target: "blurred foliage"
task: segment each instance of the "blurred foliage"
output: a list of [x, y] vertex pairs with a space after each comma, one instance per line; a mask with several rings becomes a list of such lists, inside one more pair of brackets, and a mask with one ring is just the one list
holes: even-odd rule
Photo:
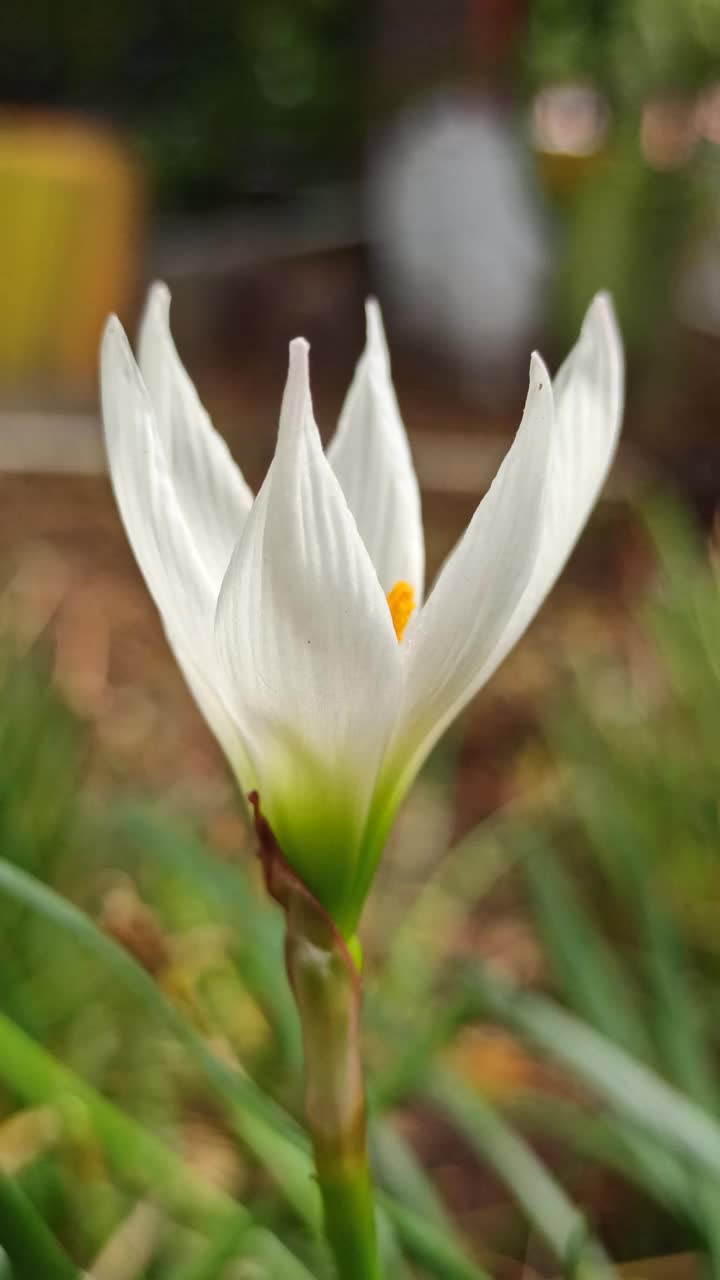
[[[387, 1276], [483, 1280], [500, 1273], [496, 1253], [515, 1258], [520, 1276], [528, 1247], [541, 1274], [599, 1280], [616, 1274], [611, 1260], [683, 1251], [693, 1276], [720, 1274], [720, 1072], [718, 1068], [718, 781], [720, 589], [712, 561], [682, 516], [663, 509], [649, 517], [659, 558], [653, 587], [631, 627], [626, 664], [584, 662], [546, 717], [550, 786], [470, 833], [414, 897], [406, 891], [416, 843], [391, 851], [381, 897], [368, 921], [365, 1017], [373, 1154]], [[0, 683], [0, 910], [0, 1235], [21, 1280], [24, 1240], [49, 1280], [89, 1268], [96, 1279], [205, 1280], [268, 1276], [300, 1280], [331, 1274], [319, 1233], [320, 1209], [301, 1114], [301, 1062], [296, 1016], [283, 971], [282, 918], [263, 893], [255, 865], [211, 856], [191, 830], [142, 802], [84, 789], [84, 733], [51, 688], [40, 659], [4, 654]], [[478, 957], [499, 886], [517, 904], [521, 894], [538, 947], [535, 980], [521, 988]], [[495, 1214], [483, 1214], [482, 1248], [475, 1247], [477, 1206], [499, 1182], [506, 1191]], [[449, 1161], [464, 1195], [444, 1200], [437, 1175]], [[436, 768], [430, 791], [439, 807], [452, 776]], [[502, 966], [516, 973], [512, 944]]]
[[211, 207], [245, 195], [288, 194], [305, 184], [343, 176], [355, 166], [361, 120], [362, 11], [348, 0], [213, 0], [200, 5], [176, 2], [107, 4], [105, 0], [31, 0], [25, 5], [4, 5], [0, 14], [0, 98], [12, 103], [80, 110], [108, 118], [128, 130], [147, 161], [162, 205], [190, 208]]
[[583, 848], [601, 860], [619, 895], [651, 879], [654, 898], [662, 897], [677, 926], [707, 964], [716, 963], [720, 933], [717, 850], [720, 844], [720, 759], [717, 736], [720, 723], [720, 684], [717, 654], [720, 631], [720, 593], [712, 548], [706, 553], [694, 531], [672, 509], [658, 508], [650, 514], [650, 526], [660, 553], [661, 578], [645, 607], [637, 650], [626, 671], [598, 670], [579, 676], [574, 699], [550, 720], [549, 733], [557, 755], [572, 767], [574, 803], [582, 823], [582, 845], [573, 829], [571, 852], [576, 860]]
[[[529, 905], [548, 964], [548, 982], [576, 1016], [573, 1022], [541, 997], [522, 997], [474, 972], [469, 979], [479, 1010], [500, 1019], [574, 1072], [609, 1109], [604, 1114], [574, 1097], [515, 1099], [516, 1108], [539, 1130], [567, 1140], [580, 1152], [614, 1168], [669, 1211], [675, 1221], [677, 1246], [699, 1240], [712, 1276], [720, 1273], [720, 1220], [718, 1210], [720, 1074], [716, 1023], [720, 921], [719, 710], [720, 581], [699, 538], [677, 511], [662, 507], [648, 513], [658, 556], [657, 583], [642, 611], [625, 671], [616, 664], [579, 670], [570, 699], [566, 694], [547, 722], [548, 739], [564, 802], [508, 835], [525, 870]], [[635, 1248], [649, 1250], [654, 1242], [643, 1238], [643, 1214], [634, 1218]], [[712, 1154], [700, 1156], [690, 1134], [711, 1136]]]
[[720, 51], [720, 7], [715, 0], [596, 0], [533, 0], [530, 9], [527, 54], [529, 72], [536, 82], [585, 76], [596, 79], [609, 91], [614, 102], [640, 102], [653, 91], [670, 87], [692, 89], [716, 76]]
[[580, 0], [533, 0], [520, 60], [523, 78], [530, 93], [549, 85], [572, 83], [597, 91], [610, 119], [604, 136], [586, 140], [588, 150], [573, 157], [571, 183], [564, 179], [559, 211], [566, 245], [560, 262], [556, 317], [564, 341], [573, 334], [592, 295], [601, 287], [612, 291], [629, 348], [647, 353], [669, 343], [674, 327], [674, 302], [679, 277], [689, 252], [717, 222], [720, 176], [717, 145], [698, 130], [698, 112], [702, 91], [717, 84], [720, 55], [720, 3], [716, 0]]

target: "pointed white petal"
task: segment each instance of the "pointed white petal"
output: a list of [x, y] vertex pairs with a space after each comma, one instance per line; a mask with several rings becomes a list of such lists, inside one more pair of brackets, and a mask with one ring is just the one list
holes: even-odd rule
[[154, 409], [159, 431], [169, 462], [171, 476], [183, 514], [191, 530], [196, 547], [212, 580], [219, 586], [243, 527], [252, 502], [252, 494], [222, 438], [214, 428], [178, 355], [169, 327], [170, 293], [163, 284], [157, 283], [150, 288], [139, 332], [138, 363]]
[[446, 562], [407, 642], [404, 697], [400, 719], [389, 752], [388, 771], [412, 775], [437, 738], [482, 684], [485, 670], [499, 644], [532, 575], [540, 544], [553, 415], [553, 398], [550, 377], [540, 357], [534, 354], [530, 368], [530, 385], [523, 418], [512, 446], [463, 537]]
[[211, 684], [206, 673], [207, 667], [201, 669], [196, 658], [181, 640], [168, 632], [167, 639], [192, 695], [208, 725], [224, 752], [245, 796], [257, 785], [255, 775], [243, 743], [239, 729], [224, 700], [216, 673], [215, 684]]
[[482, 675], [485, 683], [517, 642], [541, 606], [564, 567], [605, 483], [616, 450], [622, 419], [624, 388], [624, 364], [622, 344], [610, 299], [602, 293], [595, 298], [587, 312], [579, 339], [554, 379], [555, 423], [552, 435], [546, 505], [539, 553], [529, 582], [510, 623]]
[[338, 483], [324, 455], [313, 418], [308, 381], [307, 343], [293, 342], [275, 457], [222, 584], [216, 619], [217, 648], [226, 671], [228, 698], [242, 720], [257, 777], [261, 803], [286, 857], [340, 923], [347, 906], [347, 888], [384, 746], [394, 717], [399, 691], [399, 654], [385, 598]]
[[198, 703], [233, 764], [242, 758], [242, 747], [217, 691], [218, 680], [213, 631], [216, 592], [197, 553], [169, 476], [165, 454], [157, 432], [153, 410], [122, 327], [114, 317], [107, 324], [101, 347], [101, 387], [102, 409], [111, 478], [118, 505], [135, 556], [160, 613], [171, 644]]
[[137, 560], [165, 623], [172, 630], [184, 635], [187, 624], [214, 603], [209, 576], [196, 551], [186, 522], [177, 500], [150, 402], [126, 337], [118, 321], [112, 317], [106, 327], [101, 350], [101, 389], [103, 420], [112, 482], [119, 508]]
[[[590, 306], [577, 344], [558, 373], [553, 389], [554, 412], [545, 467], [544, 500], [540, 511], [536, 504], [543, 468], [539, 455], [534, 460], [520, 439], [531, 419], [538, 416], [539, 436], [544, 438], [550, 421], [546, 401], [547, 375], [533, 376], [524, 418], [516, 442], [458, 548], [447, 563], [410, 640], [408, 678], [401, 719], [388, 755], [387, 774], [403, 777], [394, 787], [399, 795], [443, 729], [473, 695], [489, 679], [532, 620], [559, 575], [600, 492], [613, 458], [621, 423], [623, 400], [623, 349], [608, 297], [600, 294]], [[462, 608], [452, 600], [453, 588], [462, 596], [471, 580], [478, 581], [472, 548], [478, 540], [478, 521], [488, 539], [485, 557], [478, 548], [479, 559], [498, 557], [487, 586], [489, 598], [463, 633], [457, 629]], [[517, 450], [514, 468], [518, 473], [509, 506], [503, 499], [504, 481], [495, 499], [504, 509], [491, 517], [483, 511]], [[496, 611], [491, 600], [498, 587], [498, 572], [509, 572], [515, 586], [509, 593], [500, 587]], [[446, 651], [442, 652], [443, 613], [446, 618]], [[529, 559], [533, 524], [538, 535]], [[543, 363], [536, 359], [535, 370], [544, 370]], [[513, 507], [517, 507], [517, 520], [513, 528]], [[468, 597], [475, 608], [475, 594]], [[491, 626], [484, 618], [489, 611]]]
[[327, 452], [385, 593], [400, 579], [413, 586], [418, 606], [422, 599], [424, 576], [424, 544], [419, 489], [391, 378], [389, 358], [378, 303], [371, 299], [367, 304], [367, 340], [341, 413], [337, 430]]

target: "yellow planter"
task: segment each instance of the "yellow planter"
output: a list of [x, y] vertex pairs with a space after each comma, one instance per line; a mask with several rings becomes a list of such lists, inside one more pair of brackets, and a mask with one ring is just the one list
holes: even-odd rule
[[138, 270], [142, 215], [142, 185], [137, 165], [114, 134], [80, 118], [33, 112], [0, 112], [0, 279], [3, 285], [0, 312], [0, 386], [90, 392], [96, 383], [97, 343], [104, 319], [109, 311], [127, 312]]

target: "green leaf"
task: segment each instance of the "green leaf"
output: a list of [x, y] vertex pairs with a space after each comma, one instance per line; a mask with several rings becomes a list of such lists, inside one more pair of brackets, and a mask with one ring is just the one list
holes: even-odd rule
[[[245, 1253], [250, 1257], [251, 1242], [259, 1243], [261, 1255], [273, 1254], [295, 1268], [287, 1271], [288, 1280], [310, 1280], [309, 1274], [270, 1233], [256, 1226], [246, 1208], [198, 1176], [158, 1139], [99, 1094], [67, 1068], [61, 1065], [8, 1019], [0, 1014], [0, 1076], [13, 1091], [31, 1103], [55, 1105], [63, 1120], [67, 1136], [80, 1143], [98, 1142], [115, 1172], [125, 1184], [142, 1194], [149, 1193], [182, 1221], [210, 1235], [245, 1239]], [[278, 1276], [285, 1274], [278, 1268]]]
[[[130, 955], [99, 930], [83, 912], [28, 875], [0, 860], [0, 888], [31, 906], [59, 927], [65, 929], [114, 973], [150, 1012], [155, 1013], [177, 1036], [226, 1107], [230, 1125], [277, 1182], [289, 1202], [316, 1235], [321, 1231], [320, 1201], [306, 1139], [296, 1124], [251, 1081], [218, 1059], [209, 1050]], [[485, 1273], [468, 1260], [453, 1240], [390, 1197], [382, 1197], [382, 1204], [401, 1241], [414, 1255], [420, 1256], [431, 1271], [450, 1280], [487, 1280]], [[118, 1137], [117, 1127], [123, 1117], [84, 1085], [83, 1099], [94, 1097], [93, 1117], [100, 1116], [109, 1127], [109, 1138]], [[39, 1089], [36, 1094], [22, 1093], [32, 1101], [40, 1101], [66, 1091], [71, 1098], [79, 1083], [70, 1073], [66, 1073], [67, 1087]], [[18, 1071], [14, 1086], [23, 1093], [23, 1070]], [[3, 1042], [0, 1038], [0, 1075], [4, 1073]], [[18, 1035], [22, 1035], [5, 1019], [3, 1037], [7, 1037], [9, 1027]], [[66, 1071], [48, 1058], [45, 1064], [62, 1073]], [[157, 1148], [149, 1148], [147, 1157], [157, 1156]]]
[[459, 1239], [449, 1216], [432, 1183], [410, 1145], [393, 1126], [389, 1120], [371, 1122], [369, 1137], [372, 1169], [377, 1182], [406, 1206], [436, 1226], [450, 1238]]
[[378, 1198], [407, 1252], [433, 1274], [444, 1280], [492, 1280], [488, 1273], [476, 1263], [470, 1260], [454, 1239], [438, 1229], [430, 1220], [408, 1209], [398, 1201], [381, 1193]]
[[228, 1197], [215, 1190], [194, 1174], [159, 1140], [103, 1097], [73, 1072], [58, 1062], [11, 1021], [0, 1013], [0, 1078], [20, 1097], [32, 1105], [50, 1105], [58, 1109], [67, 1135], [81, 1143], [98, 1141], [123, 1182], [142, 1194], [150, 1188], [169, 1210], [192, 1225], [212, 1228], [229, 1220], [249, 1222], [247, 1211]]
[[497, 1019], [574, 1072], [615, 1110], [617, 1114], [654, 1137], [687, 1160], [690, 1165], [720, 1178], [720, 1127], [710, 1115], [669, 1085], [648, 1068], [597, 1032], [544, 998], [521, 991], [506, 981], [474, 968], [465, 973], [464, 981], [469, 1011]]
[[441, 1108], [480, 1158], [488, 1162], [520, 1205], [535, 1229], [551, 1250], [567, 1276], [604, 1277], [608, 1280], [616, 1274], [600, 1246], [593, 1238], [584, 1215], [572, 1202], [525, 1141], [501, 1118], [496, 1109], [456, 1075], [436, 1070], [426, 1084], [425, 1094], [430, 1101]]
[[250, 1079], [213, 1055], [201, 1039], [163, 995], [149, 976], [126, 951], [105, 934], [78, 908], [18, 868], [0, 859], [0, 889], [29, 905], [57, 926], [69, 932], [78, 944], [96, 956], [136, 997], [140, 1002], [175, 1034], [207, 1081], [231, 1112], [235, 1129], [249, 1148], [269, 1171], [299, 1215], [316, 1232], [320, 1231], [321, 1217], [319, 1197], [312, 1175], [312, 1167], [302, 1132]]
[[167, 821], [145, 808], [137, 806], [124, 806], [112, 816], [111, 830], [114, 835], [129, 843], [147, 876], [149, 862], [190, 883], [212, 910], [215, 918], [227, 919], [233, 928], [233, 952], [244, 982], [268, 1016], [278, 1041], [281, 1056], [291, 1072], [299, 1071], [303, 1062], [299, 1024], [284, 968], [284, 928], [281, 914], [273, 903], [262, 901], [251, 882], [247, 869], [242, 866], [228, 866], [208, 856], [206, 849], [190, 832], [168, 825]]
[[17, 1184], [4, 1173], [0, 1172], [0, 1242], [11, 1262], [15, 1280], [80, 1280], [80, 1273], [61, 1248], [32, 1204]]
[[171, 1280], [219, 1280], [225, 1274], [227, 1264], [234, 1259], [250, 1258], [261, 1265], [262, 1273], [275, 1280], [309, 1280], [310, 1273], [279, 1240], [264, 1229], [251, 1227], [244, 1230], [238, 1223], [232, 1223], [223, 1231], [218, 1233], [204, 1248], [197, 1257], [173, 1272]]
[[653, 1051], [628, 978], [623, 972], [595, 923], [581, 905], [577, 895], [555, 861], [536, 848], [525, 861], [526, 876], [542, 937], [549, 954], [555, 978], [575, 1011], [599, 1030], [638, 1058], [652, 1062]]
[[677, 1214], [688, 1214], [688, 1177], [684, 1165], [672, 1152], [626, 1125], [619, 1125], [612, 1114], [601, 1115], [567, 1099], [542, 1093], [524, 1093], [511, 1100], [512, 1113], [524, 1127], [562, 1142], [583, 1156], [586, 1161], [612, 1169], [637, 1185], [671, 1212]]

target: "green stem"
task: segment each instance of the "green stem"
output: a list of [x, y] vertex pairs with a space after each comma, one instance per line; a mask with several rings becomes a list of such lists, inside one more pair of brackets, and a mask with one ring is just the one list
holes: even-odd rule
[[300, 1021], [305, 1064], [305, 1111], [323, 1203], [325, 1233], [342, 1280], [380, 1280], [374, 1199], [366, 1152], [364, 1083], [360, 1054], [360, 977], [351, 950], [330, 916], [287, 863], [262, 812], [256, 791], [248, 796], [255, 811], [255, 826], [267, 890], [284, 910], [286, 926], [286, 966]]
[[346, 947], [332, 926], [303, 895], [296, 897], [286, 909], [288, 971], [300, 1018], [305, 1061], [305, 1111], [312, 1142], [317, 1173], [323, 1201], [325, 1232], [342, 1280], [380, 1280], [376, 1233], [374, 1197], [367, 1159], [364, 1084], [359, 1048], [360, 979]]
[[61, 1248], [32, 1204], [15, 1182], [4, 1173], [0, 1173], [0, 1242], [10, 1261], [16, 1280], [75, 1280], [79, 1280], [80, 1273]]
[[347, 1166], [329, 1168], [318, 1161], [316, 1165], [324, 1205], [326, 1234], [335, 1259], [339, 1275], [345, 1280], [380, 1280], [375, 1227], [373, 1191], [366, 1161], [357, 1161], [353, 1169]]

